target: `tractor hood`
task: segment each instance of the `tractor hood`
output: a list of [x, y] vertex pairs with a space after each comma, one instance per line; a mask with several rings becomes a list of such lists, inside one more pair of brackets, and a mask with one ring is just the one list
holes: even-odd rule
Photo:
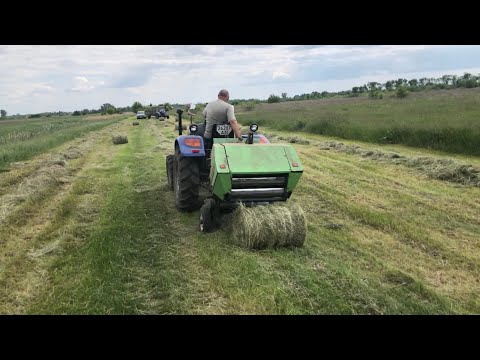
[[242, 144], [226, 143], [221, 145], [224, 149], [230, 174], [269, 174], [297, 172], [302, 172], [303, 168], [296, 153], [291, 145], [279, 144]]

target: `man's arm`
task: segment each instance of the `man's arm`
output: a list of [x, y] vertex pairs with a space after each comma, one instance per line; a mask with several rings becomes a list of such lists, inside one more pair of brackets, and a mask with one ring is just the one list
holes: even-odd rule
[[241, 139], [242, 137], [240, 126], [235, 118], [234, 109], [233, 105], [229, 107], [227, 111], [227, 116], [229, 120], [229, 122], [231, 126], [234, 131], [235, 135], [238, 139]]
[[234, 118], [229, 121], [229, 122], [235, 134], [236, 138], [240, 139], [242, 138], [242, 134], [241, 131], [240, 126], [235, 118]]

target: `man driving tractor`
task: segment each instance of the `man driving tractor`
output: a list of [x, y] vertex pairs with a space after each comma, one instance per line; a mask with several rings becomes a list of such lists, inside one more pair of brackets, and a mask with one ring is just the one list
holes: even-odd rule
[[221, 89], [218, 94], [218, 99], [213, 101], [209, 102], [203, 111], [203, 115], [206, 120], [206, 124], [205, 128], [204, 137], [206, 141], [206, 145], [211, 148], [213, 133], [213, 128], [215, 125], [230, 124], [236, 138], [241, 141], [242, 139], [241, 129], [235, 117], [234, 110], [234, 106], [228, 103], [229, 97], [229, 92], [225, 89]]

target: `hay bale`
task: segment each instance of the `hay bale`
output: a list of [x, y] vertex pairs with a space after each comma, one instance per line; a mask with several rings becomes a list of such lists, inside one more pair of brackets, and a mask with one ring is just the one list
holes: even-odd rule
[[[187, 128], [185, 124], [182, 124], [182, 130], [186, 130]], [[174, 130], [177, 131], [179, 130], [179, 128], [178, 124], [176, 124]]]
[[121, 144], [128, 143], [128, 140], [127, 135], [125, 135], [117, 134], [112, 137], [113, 144]]
[[251, 207], [240, 204], [232, 215], [231, 239], [233, 243], [239, 246], [250, 249], [258, 249], [284, 247], [299, 247], [303, 246], [306, 236], [306, 221], [305, 214], [299, 205], [287, 203], [289, 204], [284, 204], [262, 205]]

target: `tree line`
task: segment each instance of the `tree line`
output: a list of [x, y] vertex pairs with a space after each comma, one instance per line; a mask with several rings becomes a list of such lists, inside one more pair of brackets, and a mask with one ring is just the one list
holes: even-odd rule
[[[355, 97], [365, 93], [372, 98], [382, 98], [385, 93], [394, 93], [397, 97], [402, 98], [407, 96], [409, 92], [421, 91], [426, 90], [464, 88], [474, 88], [480, 86], [480, 73], [476, 76], [469, 73], [465, 73], [461, 76], [453, 75], [444, 75], [438, 78], [423, 78], [410, 80], [402, 78], [387, 81], [383, 83], [373, 82], [369, 82], [361, 86], [355, 86], [350, 90], [335, 92], [326, 92], [328, 91], [306, 93], [289, 97], [284, 92], [280, 96], [273, 94], [264, 102], [271, 103], [275, 103], [285, 101], [294, 101], [315, 99], [319, 99], [328, 97], [339, 96]], [[251, 102], [251, 100], [246, 100], [242, 102]]]
[[[289, 97], [285, 92], [280, 95], [272, 94], [265, 100], [255, 99], [236, 99], [229, 101], [233, 105], [241, 105], [247, 110], [253, 110], [256, 104], [263, 103], [276, 103], [281, 102], [319, 99], [337, 96], [352, 97], [363, 96], [367, 95], [371, 98], [376, 99], [382, 99], [384, 94], [393, 93], [395, 97], [403, 98], [408, 96], [409, 92], [440, 89], [471, 88], [480, 87], [480, 74], [476, 75], [465, 73], [462, 75], [444, 75], [438, 78], [429, 78], [425, 77], [418, 79], [407, 79], [401, 78], [394, 80], [390, 80], [383, 83], [373, 82], [369, 82], [361, 86], [355, 86], [350, 90], [335, 92], [322, 91], [322, 92], [315, 91]], [[174, 108], [186, 106], [183, 104], [175, 104], [165, 103], [157, 105], [150, 104], [145, 106], [140, 101], [135, 101], [131, 106], [117, 107], [109, 103], [102, 104], [99, 109], [90, 109], [76, 110], [72, 112], [47, 112], [27, 115], [29, 118], [71, 115], [76, 116], [91, 114], [99, 114], [103, 115], [110, 114], [131, 112], [135, 113], [140, 110], [148, 111], [154, 108], [163, 107], [167, 112]], [[0, 110], [1, 117], [7, 117], [7, 110]], [[206, 104], [197, 104], [199, 109], [203, 108]], [[19, 113], [11, 117], [17, 117], [21, 116]]]

